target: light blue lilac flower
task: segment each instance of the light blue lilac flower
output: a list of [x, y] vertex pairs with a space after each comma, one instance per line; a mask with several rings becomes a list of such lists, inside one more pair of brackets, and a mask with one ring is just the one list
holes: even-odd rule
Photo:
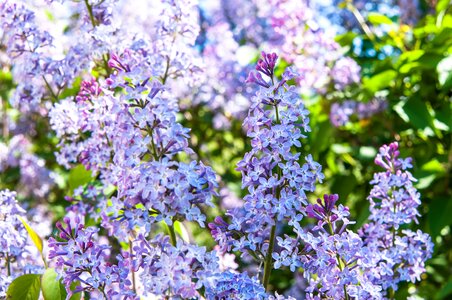
[[175, 247], [171, 244], [168, 236], [158, 235], [148, 242], [141, 234], [134, 242], [133, 250], [135, 257], [133, 261], [135, 271], [139, 273], [139, 279], [144, 289], [144, 295], [170, 295], [170, 297], [178, 297], [184, 299], [200, 297], [200, 289], [206, 286], [212, 275], [219, 272], [218, 258], [215, 252], [206, 251], [206, 247], [201, 247], [189, 244], [179, 239]]
[[288, 221], [295, 222], [303, 217], [307, 203], [306, 192], [313, 192], [317, 181], [322, 181], [321, 166], [313, 160], [311, 155], [306, 156], [303, 164], [299, 163], [300, 154], [295, 151], [302, 146], [300, 140], [305, 137], [304, 132], [310, 132], [308, 113], [299, 97], [295, 87], [286, 85], [286, 81], [293, 77], [293, 71], [289, 69], [284, 73], [281, 82], [276, 80], [274, 73], [277, 57], [275, 53], [269, 54], [262, 52], [262, 58], [257, 62], [256, 71], [250, 73], [247, 81], [259, 85], [259, 90], [253, 98], [251, 108], [247, 117], [243, 123], [251, 140], [252, 150], [246, 154], [243, 160], [239, 162], [237, 170], [242, 171], [242, 187], [248, 189], [248, 194], [244, 198], [244, 207], [229, 210], [227, 214], [231, 219], [229, 224], [220, 217], [216, 218], [214, 223], [209, 224], [213, 235], [223, 251], [230, 250], [253, 253], [254, 257], [262, 260], [269, 246], [270, 228], [278, 222]]
[[388, 292], [389, 289], [397, 290], [399, 282], [404, 281], [419, 282], [421, 274], [425, 272], [425, 261], [431, 257], [433, 250], [433, 244], [429, 235], [419, 230], [402, 229], [402, 226], [413, 222], [417, 223], [417, 219], [420, 215], [417, 209], [421, 202], [419, 193], [413, 185], [416, 180], [408, 170], [412, 167], [411, 158], [399, 158], [400, 153], [398, 143], [394, 142], [381, 147], [374, 162], [386, 170], [375, 174], [371, 183], [373, 187], [368, 198], [370, 205], [370, 222], [362, 227], [359, 232], [363, 240], [363, 258], [358, 262], [363, 271], [373, 283], [382, 286], [383, 291]]

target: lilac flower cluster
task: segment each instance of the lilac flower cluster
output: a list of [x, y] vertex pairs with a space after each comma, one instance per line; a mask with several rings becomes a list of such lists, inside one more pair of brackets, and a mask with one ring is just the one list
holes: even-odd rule
[[[110, 249], [107, 245], [98, 245], [96, 234], [99, 229], [92, 227], [84, 228], [77, 216], [74, 220], [65, 217], [65, 225], [57, 222], [57, 227], [60, 231], [59, 238], [50, 238], [49, 243], [50, 250], [49, 258], [53, 259], [58, 273], [62, 278], [67, 290], [70, 294], [82, 291], [90, 292], [91, 297], [98, 297], [102, 299], [137, 299], [137, 293], [146, 296], [168, 295], [175, 298], [186, 299], [202, 296], [201, 289], [207, 299], [232, 299], [236, 297], [243, 299], [254, 299], [258, 294], [260, 299], [267, 299], [268, 295], [256, 279], [248, 277], [245, 273], [233, 273], [229, 270], [220, 270], [218, 253], [206, 251], [206, 247], [201, 247], [178, 240], [174, 246], [169, 237], [159, 234], [150, 241], [142, 235], [138, 236], [136, 240], [131, 241], [132, 248], [117, 256], [117, 264], [111, 264]], [[70, 286], [75, 281], [79, 282], [78, 286], [71, 291]]]
[[41, 58], [42, 49], [50, 46], [52, 42], [52, 38], [47, 31], [42, 31], [36, 26], [34, 13], [23, 5], [7, 1], [3, 1], [0, 5], [0, 27], [3, 32], [7, 54], [19, 68], [14, 68], [14, 76], [19, 83], [16, 89], [16, 94], [13, 98], [13, 103], [25, 110], [36, 110], [39, 106], [40, 100], [45, 92], [44, 84], [37, 84], [37, 80], [41, 83], [42, 78], [34, 79], [34, 75], [44, 73], [46, 62]]
[[366, 103], [359, 102], [352, 100], [348, 100], [341, 103], [332, 103], [330, 110], [330, 121], [335, 127], [339, 127], [344, 126], [350, 123], [353, 116], [357, 116], [355, 117], [359, 120], [368, 119], [374, 115], [382, 112], [386, 110], [388, 105], [387, 101], [382, 98], [376, 98]]
[[381, 285], [384, 291], [390, 289], [397, 290], [398, 283], [402, 281], [409, 281], [414, 282], [420, 280], [420, 275], [425, 272], [425, 261], [431, 257], [433, 250], [433, 244], [429, 235], [418, 230], [402, 229], [402, 226], [413, 221], [417, 223], [417, 218], [420, 214], [417, 209], [421, 202], [419, 193], [413, 185], [414, 179], [408, 169], [412, 168], [411, 158], [399, 158], [399, 145], [395, 142], [388, 145], [382, 146], [375, 160], [376, 164], [384, 168], [385, 172], [376, 173], [371, 183], [373, 187], [368, 198], [370, 202], [370, 209], [371, 213], [369, 217], [370, 223], [364, 225], [359, 233], [364, 243], [364, 256], [360, 262], [360, 266], [374, 284]]
[[[78, 216], [73, 220], [65, 218], [63, 223], [58, 222], [56, 225], [60, 232], [58, 239], [52, 237], [48, 240], [49, 252], [49, 259], [55, 259], [56, 270], [65, 286], [69, 296], [73, 293], [84, 291], [89, 291], [92, 296], [104, 297], [108, 299], [120, 296], [124, 299], [133, 299], [133, 294], [130, 289], [131, 283], [128, 279], [129, 268], [124, 256], [117, 256], [118, 265], [113, 265], [107, 261], [109, 254], [109, 246], [105, 245], [99, 244], [95, 236], [99, 229], [94, 227], [89, 227], [85, 228]], [[74, 281], [78, 283], [74, 290], [71, 290], [71, 285]]]
[[88, 66], [90, 56], [85, 48], [79, 46], [70, 47], [63, 59], [56, 59], [61, 55], [53, 49], [53, 38], [48, 31], [40, 28], [34, 12], [23, 4], [18, 4], [11, 1], [3, 1], [0, 5], [0, 27], [4, 32], [4, 45], [11, 64], [14, 64], [13, 77], [18, 84], [11, 100], [12, 104], [23, 113], [35, 113], [46, 114], [46, 109], [41, 104], [44, 99], [54, 101], [65, 87], [70, 86], [77, 75]]
[[247, 188], [249, 193], [244, 199], [245, 203], [242, 208], [232, 209], [227, 214], [232, 218], [229, 226], [221, 218], [217, 218], [214, 223], [209, 225], [215, 238], [223, 250], [231, 250], [245, 252], [250, 251], [257, 257], [265, 258], [269, 243], [269, 236], [271, 228], [277, 223], [286, 219], [295, 222], [303, 217], [304, 207], [307, 203], [306, 192], [314, 191], [316, 182], [322, 180], [321, 166], [313, 160], [311, 156], [306, 156], [306, 162], [302, 165], [298, 164], [299, 153], [294, 154], [293, 150], [301, 147], [300, 139], [304, 137], [302, 129], [306, 132], [310, 131], [308, 113], [298, 96], [295, 88], [287, 85], [286, 81], [292, 78], [294, 74], [289, 70], [284, 73], [282, 81], [275, 81], [274, 70], [277, 58], [276, 54], [262, 53], [262, 57], [258, 62], [255, 72], [250, 73], [247, 81], [259, 85], [260, 89], [252, 99], [253, 103], [248, 116], [244, 121], [244, 125], [247, 130], [247, 135], [252, 138], [251, 142], [253, 149], [245, 155], [244, 159], [238, 163], [238, 170], [242, 172], [242, 187]]
[[363, 242], [357, 234], [347, 229], [347, 225], [355, 223], [348, 219], [349, 215], [349, 209], [341, 204], [336, 207], [336, 202], [340, 198], [336, 195], [325, 195], [323, 201], [318, 199], [316, 204], [311, 204], [306, 208], [307, 216], [317, 220], [317, 225], [310, 230], [296, 225], [295, 229], [298, 239], [302, 241], [304, 246], [298, 257], [300, 266], [304, 269], [304, 275], [309, 281], [309, 285], [306, 290], [308, 299], [314, 299], [328, 297], [335, 299], [349, 299], [350, 297], [358, 299], [381, 299], [380, 287], [374, 284], [367, 278], [367, 274], [361, 272], [357, 263], [362, 257]]
[[200, 296], [199, 291], [213, 275], [219, 272], [218, 258], [215, 252], [206, 251], [206, 248], [188, 244], [179, 239], [176, 245], [172, 245], [168, 236], [158, 235], [149, 242], [141, 235], [134, 243], [135, 245], [133, 249], [135, 254], [134, 267], [139, 271], [139, 275], [144, 291], [145, 296], [149, 294], [158, 295], [164, 295], [169, 293], [174, 297], [179, 297], [183, 299], [198, 297]]
[[[214, 172], [208, 167], [195, 161], [186, 163], [173, 160], [177, 154], [183, 152], [189, 154], [193, 152], [188, 146], [188, 130], [176, 122], [177, 105], [171, 95], [162, 84], [166, 82], [166, 77], [157, 80], [151, 68], [152, 58], [132, 50], [127, 50], [121, 55], [112, 54], [108, 65], [112, 68], [112, 74], [100, 88], [97, 83], [92, 81], [83, 83], [83, 87], [75, 102], [68, 100], [61, 104], [57, 104], [51, 112], [51, 120], [53, 127], [61, 138], [62, 151], [59, 157], [62, 163], [79, 161], [88, 169], [99, 172], [104, 182], [117, 187], [117, 196], [112, 199], [114, 205], [106, 210], [105, 220], [111, 220], [111, 224], [104, 224], [122, 239], [128, 240], [127, 235], [138, 227], [150, 229], [150, 224], [163, 220], [170, 225], [178, 218], [197, 221], [202, 226], [205, 219], [199, 208], [200, 204], [212, 205], [211, 198], [217, 193], [213, 190], [217, 186]], [[122, 88], [123, 93], [115, 95], [112, 90]]]
[[21, 217], [25, 219], [25, 211], [18, 203], [16, 199], [16, 193], [8, 190], [0, 190], [0, 238], [0, 297], [6, 297], [6, 292], [7, 288], [13, 279], [25, 273], [42, 273], [43, 269], [38, 263], [39, 257], [34, 248], [28, 244], [28, 234], [20, 218]]

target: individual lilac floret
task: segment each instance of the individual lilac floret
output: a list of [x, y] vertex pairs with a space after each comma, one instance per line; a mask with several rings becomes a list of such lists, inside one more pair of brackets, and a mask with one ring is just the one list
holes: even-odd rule
[[417, 209], [421, 202], [420, 195], [413, 185], [415, 179], [407, 169], [412, 168], [411, 158], [399, 158], [400, 153], [398, 144], [395, 142], [382, 146], [375, 160], [376, 164], [384, 168], [385, 172], [376, 173], [371, 183], [373, 187], [368, 198], [370, 202], [370, 223], [364, 225], [359, 232], [364, 242], [363, 257], [359, 262], [360, 266], [374, 284], [380, 285], [387, 294], [388, 289], [397, 290], [398, 283], [402, 281], [419, 281], [421, 274], [425, 272], [425, 261], [431, 257], [433, 250], [433, 244], [429, 235], [419, 230], [415, 232], [408, 229], [401, 229], [402, 225], [408, 224], [413, 221], [417, 223], [417, 218], [420, 214]]
[[[123, 296], [125, 300], [133, 296], [129, 288], [132, 285], [128, 277], [129, 268], [123, 268], [119, 265], [113, 265], [107, 261], [110, 247], [106, 245], [102, 245], [97, 242], [98, 238], [96, 234], [99, 230], [98, 228], [90, 227], [85, 228], [78, 216], [73, 220], [66, 217], [63, 224], [58, 221], [56, 225], [60, 232], [58, 238], [51, 237], [48, 242], [49, 249], [49, 260], [55, 260], [56, 270], [66, 288], [68, 295], [83, 291], [88, 292], [93, 296], [108, 298]], [[72, 291], [71, 284], [77, 281], [79, 282], [78, 286]], [[119, 261], [123, 260], [121, 256], [117, 256]]]

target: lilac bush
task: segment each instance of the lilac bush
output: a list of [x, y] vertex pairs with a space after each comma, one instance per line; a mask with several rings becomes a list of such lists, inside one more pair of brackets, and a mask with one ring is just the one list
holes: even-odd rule
[[[328, 101], [331, 90], [346, 94], [361, 83], [361, 69], [357, 62], [346, 56], [334, 36], [315, 14], [311, 1], [273, 0], [267, 2], [248, 0], [238, 9], [228, 1], [209, 2], [163, 0], [140, 4], [150, 15], [143, 16], [126, 1], [23, 1], [0, 0], [0, 51], [8, 57], [5, 67], [10, 69], [15, 85], [8, 104], [1, 106], [21, 113], [22, 119], [9, 115], [1, 122], [5, 135], [0, 141], [0, 172], [19, 169], [17, 189], [21, 199], [31, 197], [51, 205], [55, 200], [49, 197], [51, 188], [65, 189], [65, 210], [52, 212], [61, 217], [52, 236], [29, 227], [25, 221], [26, 212], [17, 202], [15, 192], [0, 190], [0, 297], [9, 297], [22, 274], [37, 274], [44, 299], [56, 288], [66, 300], [79, 293], [94, 299], [139, 299], [143, 297], [162, 299], [392, 299], [401, 282], [419, 282], [434, 249], [430, 236], [410, 226], [419, 220], [420, 194], [412, 184], [416, 180], [408, 170], [413, 167], [411, 158], [401, 158], [397, 142], [381, 147], [374, 162], [386, 171], [374, 174], [369, 198], [370, 212], [368, 222], [358, 229], [349, 208], [325, 187], [326, 172], [308, 143], [312, 137], [308, 102], [323, 97]], [[212, 127], [226, 131], [237, 121], [242, 124], [246, 152], [236, 165], [225, 158], [224, 164], [240, 173], [242, 197], [235, 196], [202, 149], [209, 141], [198, 141], [184, 121], [204, 117], [196, 115], [198, 107], [205, 107], [212, 116]], [[319, 108], [329, 112], [332, 126], [345, 128], [355, 117], [361, 121], [388, 109], [387, 99], [376, 98], [366, 103], [351, 99], [340, 102], [329, 101]], [[32, 144], [42, 128], [42, 120], [51, 132], [51, 141], [56, 148], [54, 166], [44, 160]], [[43, 16], [33, 11], [43, 5], [66, 10], [63, 32], [41, 23]], [[278, 274], [288, 274], [296, 281], [292, 289], [275, 286]], [[198, 231], [211, 232], [206, 241], [200, 242], [195, 235]], [[38, 207], [31, 207], [36, 214], [34, 221], [43, 219]], [[231, 203], [218, 205], [220, 197], [229, 198]], [[47, 235], [44, 250], [39, 234]], [[50, 284], [46, 274], [54, 274]]]

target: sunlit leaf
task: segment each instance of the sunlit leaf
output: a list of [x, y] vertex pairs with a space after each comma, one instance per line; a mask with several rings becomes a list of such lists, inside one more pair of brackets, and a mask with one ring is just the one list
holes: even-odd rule
[[40, 292], [41, 283], [40, 279], [41, 275], [37, 274], [25, 274], [15, 279], [10, 285], [7, 291], [7, 300], [36, 300], [39, 298]]

